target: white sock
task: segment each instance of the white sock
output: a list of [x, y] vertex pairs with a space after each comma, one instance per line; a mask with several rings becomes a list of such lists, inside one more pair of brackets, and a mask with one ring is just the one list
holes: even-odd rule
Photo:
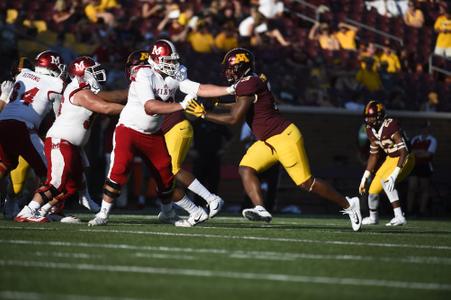
[[39, 210], [38, 209], [42, 206], [36, 201], [32, 200], [28, 205], [29, 208], [33, 211]]
[[104, 200], [102, 200], [101, 208], [99, 212], [96, 216], [103, 218], [108, 218], [110, 211], [112, 207], [112, 203], [109, 203]]
[[192, 183], [188, 186], [189, 191], [190, 190], [204, 199], [208, 203], [209, 203], [213, 200], [215, 195], [211, 193], [196, 179], [194, 179]]
[[52, 207], [53, 206], [49, 203], [46, 203], [43, 207], [42, 205], [41, 212], [44, 214], [42, 215], [46, 215], [48, 212]]
[[199, 208], [199, 207], [194, 204], [188, 197], [186, 194], [182, 199], [176, 202], [175, 203], [190, 214], [196, 213]]
[[171, 202], [167, 204], [165, 204], [161, 203], [161, 211], [164, 213], [168, 213], [173, 209], [172, 204], [172, 202]]
[[378, 218], [378, 212], [376, 211], [370, 210], [369, 213], [370, 218], [374, 220]]
[[394, 211], [395, 218], [396, 217], [403, 217], [403, 215], [401, 207], [398, 207], [393, 209]]

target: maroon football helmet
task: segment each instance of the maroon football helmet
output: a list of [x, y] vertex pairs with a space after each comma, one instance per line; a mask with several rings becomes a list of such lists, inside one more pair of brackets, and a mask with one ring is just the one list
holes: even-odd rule
[[35, 72], [45, 75], [49, 75], [55, 77], [60, 77], [65, 71], [66, 66], [65, 65], [63, 59], [59, 54], [54, 51], [47, 50], [38, 54], [35, 58], [34, 64], [35, 68]]
[[179, 55], [173, 43], [165, 39], [161, 39], [156, 41], [151, 50], [150, 55], [149, 62], [155, 70], [157, 70], [171, 77], [175, 76], [178, 71], [180, 64], [178, 60], [180, 59]]
[[77, 58], [69, 65], [68, 70], [69, 77], [73, 80], [75, 78], [79, 79], [80, 84], [84, 82], [90, 84], [92, 92], [96, 92], [100, 91], [100, 83], [105, 82], [106, 80], [106, 73], [104, 68], [92, 58], [87, 56], [82, 56]]
[[366, 104], [364, 111], [364, 114], [365, 124], [376, 129], [378, 129], [382, 124], [384, 120], [386, 115], [384, 106], [382, 103], [372, 100]]
[[126, 63], [126, 70], [127, 78], [130, 78], [131, 71], [132, 67], [139, 65], [148, 65], [149, 63], [149, 58], [150, 56], [148, 51], [142, 50], [136, 50], [131, 53], [128, 57]]
[[254, 72], [255, 67], [255, 63], [254, 56], [251, 51], [243, 48], [235, 48], [226, 53], [222, 62], [224, 66], [224, 74], [229, 84], [235, 84], [245, 76], [249, 75]]

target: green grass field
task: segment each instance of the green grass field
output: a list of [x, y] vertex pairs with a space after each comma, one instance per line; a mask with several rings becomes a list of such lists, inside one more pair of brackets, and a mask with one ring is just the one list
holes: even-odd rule
[[364, 228], [362, 232], [353, 233], [346, 217], [328, 218], [306, 217], [292, 218], [276, 216], [271, 224], [252, 223], [237, 217], [219, 217], [194, 228], [176, 228], [170, 225], [159, 224], [155, 217], [139, 215], [112, 215], [109, 226], [88, 228], [89, 215], [79, 215], [85, 223], [78, 225], [56, 223], [44, 224], [23, 224], [0, 220], [0, 299], [259, 299], [385, 299], [451, 299], [451, 221], [409, 221], [408, 226], [397, 228], [388, 228], [382, 225]]

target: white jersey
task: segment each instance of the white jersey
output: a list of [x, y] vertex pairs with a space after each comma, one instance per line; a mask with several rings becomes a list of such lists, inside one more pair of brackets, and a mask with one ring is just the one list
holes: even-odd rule
[[[75, 93], [82, 89], [77, 80], [73, 80], [65, 89], [61, 106], [60, 111], [54, 123], [47, 133], [47, 137], [63, 139], [76, 146], [83, 146], [89, 138], [90, 134], [91, 125], [96, 114], [82, 106], [76, 105], [72, 103], [72, 99]], [[89, 89], [89, 86], [85, 87]]]
[[36, 130], [40, 127], [41, 122], [52, 107], [53, 104], [60, 101], [64, 83], [61, 79], [47, 75], [40, 74], [27, 69], [23, 69], [16, 77], [14, 87], [10, 97], [10, 101], [0, 114], [0, 120], [12, 119], [21, 121], [25, 123], [29, 129]]
[[200, 84], [186, 79], [186, 74], [178, 80], [168, 76], [164, 77], [149, 66], [137, 66], [132, 71], [131, 81], [128, 94], [128, 100], [120, 115], [118, 125], [123, 125], [130, 128], [145, 134], [151, 134], [156, 132], [160, 129], [164, 115], [147, 115], [143, 107], [148, 100], [161, 101], [174, 101], [177, 90], [180, 89], [183, 93], [196, 95]]

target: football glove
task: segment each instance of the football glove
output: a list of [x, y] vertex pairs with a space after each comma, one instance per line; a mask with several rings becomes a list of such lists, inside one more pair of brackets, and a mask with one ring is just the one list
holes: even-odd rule
[[179, 102], [179, 103], [182, 107], [185, 111], [186, 110], [188, 106], [191, 102], [192, 101], [196, 99], [197, 97], [195, 95], [187, 94], [182, 102]]
[[1, 91], [0, 100], [1, 100], [7, 103], [9, 102], [9, 98], [11, 93], [12, 92], [14, 83], [11, 81], [6, 80], [1, 83]]
[[386, 191], [391, 192], [394, 190], [395, 186], [396, 180], [399, 174], [401, 169], [398, 167], [396, 167], [392, 173], [384, 182], [384, 184]]
[[205, 118], [206, 111], [203, 104], [202, 103], [198, 103], [197, 101], [193, 99], [189, 104], [187, 108], [186, 107], [186, 112], [194, 116], [198, 117]]
[[366, 188], [369, 178], [371, 174], [370, 171], [366, 170], [364, 173], [359, 186], [359, 194], [362, 195], [366, 192]]

